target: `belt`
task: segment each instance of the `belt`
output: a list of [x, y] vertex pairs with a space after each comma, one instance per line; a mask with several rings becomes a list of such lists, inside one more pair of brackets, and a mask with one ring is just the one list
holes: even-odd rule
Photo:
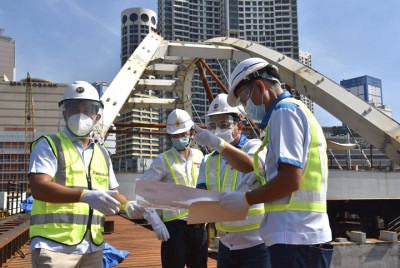
[[176, 224], [185, 226], [198, 229], [200, 228], [204, 228], [205, 226], [205, 224], [204, 223], [198, 224], [187, 224], [187, 221], [183, 220], [173, 220], [166, 223], [175, 224]]

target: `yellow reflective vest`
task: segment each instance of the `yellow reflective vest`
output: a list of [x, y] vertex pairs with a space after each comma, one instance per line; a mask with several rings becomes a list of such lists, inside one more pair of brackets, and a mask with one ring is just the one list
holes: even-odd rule
[[[198, 168], [203, 158], [203, 155], [201, 151], [196, 149], [191, 148], [192, 160], [192, 167], [191, 171], [192, 181], [190, 184], [185, 172], [180, 164], [179, 157], [172, 148], [162, 154], [165, 159], [167, 163], [175, 184], [180, 185], [184, 185], [188, 187], [195, 188], [197, 183], [198, 173]], [[163, 210], [163, 221], [166, 222], [182, 218], [188, 215], [188, 209], [176, 209], [174, 210]]]
[[[219, 192], [227, 192], [240, 191], [240, 189], [237, 189], [238, 182], [237, 181], [239, 171], [229, 167], [228, 165], [224, 172], [224, 176], [222, 179], [220, 178], [221, 170], [221, 155], [219, 154], [214, 155], [210, 154], [207, 159], [205, 165], [205, 173], [206, 183], [207, 189]], [[235, 221], [219, 222], [215, 224], [217, 229], [226, 232], [240, 232], [252, 230], [259, 229], [261, 223], [265, 213], [264, 204], [256, 204], [251, 206], [248, 212], [246, 219], [241, 221]], [[247, 144], [247, 142], [241, 149], [243, 150]], [[257, 168], [258, 166], [258, 157], [257, 159]], [[261, 181], [265, 181], [264, 179]]]
[[[326, 141], [322, 129], [311, 112], [301, 101], [291, 98], [286, 98], [280, 101], [293, 103], [299, 107], [305, 114], [308, 120], [311, 134], [311, 139], [308, 152], [308, 160], [303, 173], [299, 189], [291, 194], [277, 200], [271, 202], [265, 203], [266, 212], [275, 211], [280, 211], [291, 210], [315, 212], [326, 212], [326, 195], [327, 189], [328, 171], [326, 151]], [[263, 147], [268, 143], [269, 122], [265, 130], [266, 134], [263, 140]]]
[[[100, 245], [104, 242], [102, 234], [104, 223], [104, 215], [98, 211], [90, 208], [86, 203], [53, 203], [41, 201], [36, 199], [33, 203], [30, 222], [30, 238], [40, 237], [54, 241], [65, 245], [72, 246], [81, 243], [87, 230], [91, 231], [92, 242], [96, 245]], [[89, 168], [89, 176], [86, 175], [86, 168], [79, 153], [73, 144], [63, 131], [53, 135], [43, 136], [32, 144], [32, 149], [41, 138], [45, 138], [49, 143], [53, 152], [57, 159], [58, 168], [52, 182], [68, 187], [82, 189], [105, 190], [109, 189], [109, 155], [105, 148], [96, 144], [94, 146], [92, 159]]]

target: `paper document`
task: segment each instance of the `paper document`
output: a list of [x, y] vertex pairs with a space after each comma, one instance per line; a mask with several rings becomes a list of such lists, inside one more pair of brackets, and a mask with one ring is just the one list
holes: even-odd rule
[[187, 220], [188, 224], [205, 223], [217, 222], [228, 221], [232, 221], [243, 220], [246, 218], [248, 210], [247, 209], [243, 210], [229, 210], [221, 208], [217, 202], [209, 201], [204, 201], [206, 202], [200, 201], [202, 202], [197, 202], [192, 204], [189, 208], [189, 214]]
[[172, 208], [188, 208], [192, 203], [202, 201], [219, 201], [223, 193], [187, 187], [182, 185], [177, 185], [173, 183], [168, 183], [156, 181], [142, 180], [136, 180], [136, 200], [138, 205], [148, 207], [164, 209]]
[[218, 203], [224, 193], [187, 187], [186, 186], [156, 181], [140, 180], [136, 180], [136, 201], [139, 206], [160, 209], [171, 209], [182, 208], [189, 209], [188, 224], [225, 221], [244, 220], [247, 214], [247, 210], [239, 210], [241, 211], [223, 209]]

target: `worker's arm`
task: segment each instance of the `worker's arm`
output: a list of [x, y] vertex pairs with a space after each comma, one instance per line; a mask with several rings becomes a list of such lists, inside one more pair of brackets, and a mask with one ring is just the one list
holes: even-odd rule
[[298, 190], [300, 186], [302, 175], [302, 169], [296, 166], [284, 163], [281, 163], [279, 167], [279, 171], [277, 176], [273, 179], [263, 186], [246, 194], [247, 201], [249, 205], [274, 201], [290, 194]]
[[[125, 197], [126, 196], [118, 192], [117, 194], [113, 195], [114, 198], [122, 204], [124, 204], [128, 202], [129, 200]], [[118, 191], [118, 189], [117, 188], [115, 188], [111, 190], [115, 190]]]
[[33, 198], [39, 200], [46, 202], [57, 203], [67, 203], [80, 202], [80, 198], [82, 193], [82, 189], [77, 189], [71, 188], [52, 182], [52, 178], [48, 174], [40, 173], [30, 173], [29, 176], [30, 185]]
[[[228, 162], [231, 167], [243, 173], [246, 173], [251, 172], [254, 170], [253, 165], [253, 156], [249, 155], [245, 152], [244, 151], [237, 148], [226, 142], [224, 142], [224, 147], [220, 153]], [[263, 169], [262, 165], [260, 161], [258, 161], [258, 169]], [[219, 137], [214, 136], [217, 138]]]
[[301, 168], [288, 164], [280, 164], [279, 171], [277, 176], [262, 187], [252, 191], [243, 193], [244, 192], [229, 192], [224, 194], [219, 202], [220, 206], [226, 209], [235, 210], [249, 209], [250, 206], [256, 204], [270, 202], [281, 198], [289, 195], [299, 189], [301, 181], [302, 176], [302, 172]]
[[[199, 144], [203, 146], [209, 146], [218, 151], [228, 162], [233, 168], [243, 173], [247, 173], [254, 170], [253, 165], [253, 157], [241, 150], [226, 142], [222, 139], [216, 136], [216, 135], [205, 129], [202, 129], [196, 125], [194, 125], [194, 129], [195, 129], [197, 133], [195, 136], [195, 141]], [[259, 169], [262, 169], [262, 165], [259, 160], [259, 166], [258, 164]]]

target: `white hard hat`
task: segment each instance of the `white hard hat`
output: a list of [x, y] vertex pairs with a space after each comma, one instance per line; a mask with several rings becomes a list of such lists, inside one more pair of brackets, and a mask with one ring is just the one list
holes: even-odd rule
[[166, 130], [168, 134], [178, 134], [183, 133], [189, 130], [193, 127], [194, 124], [190, 116], [186, 111], [179, 109], [175, 109], [168, 115], [167, 122]]
[[231, 74], [230, 83], [230, 90], [228, 94], [228, 103], [232, 106], [239, 106], [238, 98], [235, 94], [235, 90], [239, 83], [244, 80], [248, 81], [252, 79], [260, 76], [266, 79], [275, 81], [280, 82], [277, 78], [270, 75], [265, 72], [259, 73], [258, 71], [269, 65], [270, 67], [274, 68], [278, 71], [277, 67], [268, 63], [266, 60], [259, 58], [249, 58], [244, 60], [237, 65]]
[[229, 114], [233, 113], [239, 115], [244, 115], [242, 111], [243, 111], [243, 107], [240, 111], [239, 107], [233, 107], [229, 105], [227, 101], [228, 95], [224, 93], [221, 93], [212, 101], [209, 107], [208, 113], [207, 116], [215, 115], [220, 114]]
[[99, 97], [99, 95], [95, 87], [93, 86], [89, 83], [85, 81], [75, 81], [75, 82], [71, 84], [68, 88], [66, 88], [64, 92], [64, 96], [62, 101], [60, 101], [59, 105], [61, 105], [64, 101], [69, 100], [88, 100], [95, 101], [101, 103]]

